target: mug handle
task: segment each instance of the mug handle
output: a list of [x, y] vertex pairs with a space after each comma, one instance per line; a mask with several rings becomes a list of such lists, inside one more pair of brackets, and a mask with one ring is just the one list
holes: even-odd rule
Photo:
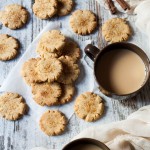
[[91, 44], [88, 44], [85, 48], [84, 50], [86, 54], [90, 59], [94, 61], [98, 54], [99, 54], [100, 50], [96, 47]]

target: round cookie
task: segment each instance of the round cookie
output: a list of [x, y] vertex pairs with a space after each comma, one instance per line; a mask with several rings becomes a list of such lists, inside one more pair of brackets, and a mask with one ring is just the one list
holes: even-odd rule
[[38, 83], [32, 84], [31, 88], [32, 87], [33, 100], [34, 98], [35, 102], [42, 106], [47, 105], [47, 106], [51, 106], [57, 104], [58, 104], [58, 98], [61, 96], [62, 92], [60, 84], [58, 83], [52, 82], [54, 83], [50, 83], [44, 82], [46, 83]]
[[84, 93], [78, 96], [75, 102], [74, 108], [76, 115], [80, 118], [85, 120], [86, 121], [90, 122], [98, 120], [102, 115], [104, 110], [104, 105], [101, 98], [97, 95], [93, 93], [89, 92], [85, 92], [87, 93]]
[[59, 104], [63, 104], [67, 103], [71, 101], [75, 91], [75, 87], [71, 84], [61, 84], [62, 94], [60, 98], [59, 96]]
[[36, 70], [37, 64], [40, 59], [41, 58], [32, 58], [30, 59], [24, 63], [21, 70], [21, 74], [22, 76], [25, 80], [27, 84], [31, 85], [32, 83], [39, 82], [43, 82], [43, 80], [42, 80], [43, 78], [40, 78], [38, 72]]
[[73, 60], [74, 61], [76, 62], [80, 57], [80, 50], [78, 46], [75, 42], [71, 41], [68, 40], [66, 43], [64, 49], [63, 47], [63, 51], [62, 55], [66, 55], [71, 57]]
[[[36, 51], [40, 56], [41, 57], [46, 59], [53, 58], [58, 58], [59, 57], [56, 53], [52, 53], [47, 51], [46, 50], [41, 48], [37, 48]], [[39, 45], [38, 44], [38, 46], [39, 46]]]
[[65, 46], [65, 36], [61, 34], [62, 33], [58, 30], [50, 30], [52, 31], [48, 31], [43, 34], [40, 40], [36, 50], [37, 52], [41, 51], [45, 52], [46, 51], [50, 53], [56, 53], [57, 55], [61, 55], [63, 47]]
[[0, 20], [4, 26], [5, 26], [11, 29], [17, 29], [22, 27], [26, 24], [28, 19], [28, 15], [29, 15], [27, 10], [23, 7], [20, 5], [16, 4], [12, 4], [7, 6], [6, 5], [5, 10], [0, 12]]
[[59, 59], [61, 62], [63, 66], [63, 71], [61, 75], [58, 79], [57, 81], [64, 84], [71, 84], [77, 79], [80, 72], [78, 65], [68, 56], [61, 56]]
[[77, 10], [71, 15], [70, 20], [70, 25], [73, 31], [78, 34], [82, 35], [86, 35], [91, 33], [96, 29], [97, 25], [96, 17], [91, 11], [87, 10]]
[[72, 11], [74, 3], [73, 0], [58, 0], [58, 9], [57, 13], [59, 16], [63, 16], [67, 15]]
[[35, 3], [33, 5], [33, 11], [36, 16], [41, 19], [47, 19], [52, 17], [56, 14], [57, 10], [57, 0], [35, 0]]
[[57, 110], [49, 110], [47, 111], [41, 116], [39, 124], [42, 131], [49, 136], [54, 136], [62, 134], [65, 130], [67, 123], [67, 119], [63, 113]]
[[62, 63], [56, 58], [43, 59], [45, 58], [41, 59], [38, 61], [36, 70], [38, 73], [40, 78], [44, 81], [52, 82], [58, 79], [60, 76], [63, 70], [63, 68]]
[[15, 120], [19, 119], [25, 114], [27, 110], [27, 106], [24, 101], [23, 98], [23, 97], [16, 93], [10, 93], [6, 92], [8, 93], [2, 93], [4, 94], [0, 95], [0, 116], [1, 116], [6, 119], [9, 120]]
[[126, 41], [129, 37], [131, 35], [131, 31], [130, 28], [125, 19], [119, 18], [115, 18], [111, 19], [105, 22], [102, 27], [102, 34], [104, 37], [106, 41], [113, 43], [117, 42]]
[[18, 53], [19, 45], [18, 41], [14, 38], [6, 34], [0, 34], [0, 60], [10, 60], [14, 58], [17, 54]]

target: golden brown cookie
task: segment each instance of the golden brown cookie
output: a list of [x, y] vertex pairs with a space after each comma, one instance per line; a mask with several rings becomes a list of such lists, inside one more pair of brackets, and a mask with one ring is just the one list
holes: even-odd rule
[[[38, 48], [36, 49], [37, 53], [41, 56], [40, 57], [47, 59], [52, 58], [58, 58], [60, 56], [58, 54], [49, 52], [44, 49], [36, 47]], [[39, 45], [38, 44], [38, 46], [39, 46]]]
[[41, 19], [47, 19], [52, 17], [56, 14], [57, 10], [57, 0], [35, 0], [35, 3], [33, 5], [33, 11], [36, 16]]
[[14, 38], [6, 34], [0, 34], [0, 60], [10, 60], [14, 58], [17, 54], [18, 53], [19, 45], [18, 41]]
[[49, 110], [47, 111], [41, 116], [39, 124], [42, 131], [49, 136], [54, 136], [62, 134], [64, 132], [67, 125], [67, 119], [63, 113], [57, 110]]
[[67, 103], [71, 101], [75, 91], [75, 87], [71, 84], [61, 84], [62, 94], [60, 98], [59, 96], [59, 104], [63, 104]]
[[41, 59], [40, 59], [37, 64], [36, 70], [38, 73], [40, 78], [44, 81], [52, 82], [58, 79], [62, 73], [63, 69], [62, 63], [56, 58], [43, 59], [45, 58]]
[[6, 119], [9, 120], [15, 120], [19, 119], [25, 114], [27, 110], [27, 106], [23, 99], [23, 97], [16, 93], [10, 93], [6, 92], [8, 93], [2, 93], [4, 94], [0, 95], [0, 116], [1, 116]]
[[57, 13], [59, 16], [63, 16], [67, 15], [72, 11], [74, 3], [73, 0], [58, 0], [58, 9]]
[[4, 26], [5, 26], [11, 29], [16, 29], [20, 28], [26, 24], [28, 19], [28, 15], [29, 15], [27, 10], [25, 8], [20, 5], [16, 4], [10, 4], [12, 5], [8, 5], [6, 6], [4, 11], [0, 11], [0, 20]]
[[58, 79], [57, 81], [64, 84], [71, 84], [77, 79], [80, 72], [78, 65], [68, 56], [61, 56], [59, 59], [61, 62], [63, 66], [63, 71], [61, 75]]
[[58, 104], [58, 99], [61, 95], [62, 92], [60, 84], [58, 83], [52, 82], [54, 83], [50, 83], [44, 82], [46, 83], [38, 83], [32, 84], [32, 90], [33, 98], [35, 101], [36, 102], [40, 105], [43, 106], [45, 105], [50, 106], [57, 104]]
[[102, 33], [106, 41], [113, 43], [118, 42], [129, 40], [128, 39], [131, 34], [131, 32], [130, 28], [125, 19], [119, 18], [114, 18], [112, 19], [111, 19], [105, 22], [103, 26], [102, 27]]
[[27, 84], [31, 85], [32, 83], [39, 82], [43, 82], [43, 79], [39, 77], [39, 75], [37, 71], [36, 70], [37, 64], [40, 59], [41, 58], [32, 58], [30, 59], [24, 63], [21, 70], [21, 74], [22, 76], [25, 80]]
[[97, 25], [96, 16], [93, 14], [94, 13], [88, 10], [76, 10], [72, 15], [70, 18], [70, 25], [73, 31], [78, 34], [82, 35], [86, 35], [91, 33], [96, 29]]
[[56, 53], [57, 55], [61, 55], [63, 47], [65, 46], [65, 36], [61, 34], [62, 33], [58, 30], [50, 30], [52, 31], [48, 31], [43, 34], [40, 40], [36, 50], [37, 52], [42, 51], [43, 51], [43, 53], [46, 51], [50, 53]]
[[63, 47], [63, 51], [62, 55], [70, 56], [73, 60], [74, 61], [76, 62], [80, 57], [80, 50], [78, 46], [75, 42], [68, 40], [66, 43], [64, 49]]
[[78, 96], [75, 102], [74, 108], [76, 115], [80, 118], [85, 120], [86, 121], [90, 122], [98, 120], [102, 115], [104, 110], [104, 105], [102, 101], [101, 97], [95, 94], [90, 92], [85, 92], [87, 93], [84, 93]]

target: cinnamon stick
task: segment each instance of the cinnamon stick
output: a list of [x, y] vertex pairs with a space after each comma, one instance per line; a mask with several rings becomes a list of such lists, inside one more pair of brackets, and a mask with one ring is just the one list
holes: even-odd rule
[[126, 9], [130, 10], [130, 6], [123, 0], [116, 0], [121, 7], [125, 10], [128, 10]]
[[110, 10], [112, 14], [114, 14], [118, 11], [117, 10], [112, 0], [106, 0], [107, 6], [108, 4], [109, 10]]

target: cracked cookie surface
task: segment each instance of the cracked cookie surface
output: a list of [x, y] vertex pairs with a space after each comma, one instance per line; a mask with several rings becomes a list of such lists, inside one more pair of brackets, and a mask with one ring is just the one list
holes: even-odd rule
[[27, 22], [29, 13], [28, 12], [25, 8], [20, 5], [16, 4], [10, 4], [12, 5], [8, 5], [6, 6], [4, 11], [0, 11], [0, 20], [4, 26], [5, 26], [11, 29], [16, 29], [20, 28], [26, 24]]
[[31, 86], [32, 88], [33, 100], [34, 98], [35, 102], [42, 106], [46, 105], [49, 106], [55, 105], [58, 104], [58, 98], [61, 96], [62, 92], [60, 84], [55, 82], [51, 83], [46, 82], [44, 83], [36, 83]]
[[70, 18], [70, 25], [73, 31], [78, 34], [82, 35], [86, 35], [91, 33], [96, 29], [97, 25], [96, 17], [93, 12], [92, 12], [88, 10], [75, 10], [77, 11], [73, 12]]
[[59, 16], [63, 16], [67, 15], [72, 11], [74, 3], [73, 0], [58, 0], [58, 9], [57, 13]]
[[131, 30], [125, 19], [119, 18], [114, 18], [112, 19], [111, 19], [105, 22], [102, 27], [102, 35], [104, 36], [105, 40], [112, 43], [125, 41], [128, 40], [128, 39], [131, 34]]
[[4, 94], [0, 95], [0, 116], [1, 116], [6, 119], [9, 120], [17, 120], [21, 118], [26, 112], [27, 110], [27, 106], [23, 98], [23, 97], [16, 93], [12, 93], [8, 92], [6, 93], [2, 93]]
[[47, 111], [41, 116], [39, 124], [42, 131], [49, 136], [54, 136], [59, 135], [63, 133], [67, 125], [67, 119], [63, 113], [57, 110], [49, 110]]
[[19, 47], [19, 43], [15, 38], [10, 36], [6, 34], [0, 34], [0, 60], [3, 60], [4, 61], [13, 59], [17, 55]]
[[65, 84], [72, 84], [78, 77], [80, 72], [79, 67], [72, 59], [71, 57], [67, 56], [62, 56], [58, 59], [61, 61], [63, 67], [63, 71], [61, 75], [57, 80], [59, 82]]
[[47, 19], [53, 17], [57, 12], [57, 0], [35, 0], [35, 3], [33, 5], [33, 11], [36, 16], [41, 19]]
[[102, 115], [104, 111], [104, 105], [100, 96], [98, 96], [98, 95], [91, 92], [87, 92], [85, 93], [84, 93], [78, 96], [75, 102], [74, 109], [75, 112], [78, 117], [86, 121], [91, 122], [98, 120]]

